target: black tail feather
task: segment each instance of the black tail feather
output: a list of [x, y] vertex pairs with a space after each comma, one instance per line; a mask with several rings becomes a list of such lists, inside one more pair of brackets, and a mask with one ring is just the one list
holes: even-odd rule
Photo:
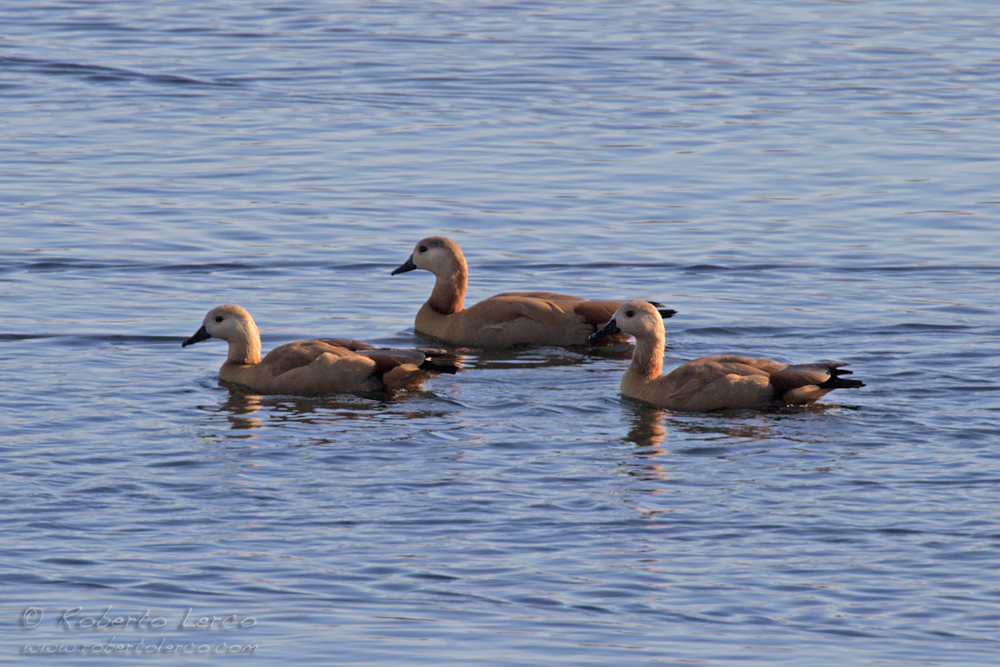
[[677, 313], [677, 311], [666, 307], [662, 304], [657, 302], [649, 301], [649, 303], [654, 306], [664, 320], [671, 317]]
[[461, 369], [459, 362], [450, 362], [437, 360], [432, 358], [429, 358], [420, 364], [419, 368], [423, 370], [431, 371], [440, 373], [455, 374]]
[[826, 389], [849, 388], [858, 388], [866, 386], [864, 382], [857, 380], [845, 379], [840, 376], [854, 373], [850, 370], [838, 367], [834, 367], [830, 369], [831, 378], [818, 385], [821, 388]]

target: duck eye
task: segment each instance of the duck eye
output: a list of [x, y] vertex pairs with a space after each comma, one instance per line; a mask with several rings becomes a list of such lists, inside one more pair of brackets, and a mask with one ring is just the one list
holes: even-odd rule
[[631, 318], [632, 317], [634, 316], [634, 311], [632, 310], [627, 310], [625, 313], [626, 316]]
[[421, 245], [419, 248], [419, 252], [422, 253], [427, 252], [428, 248], [426, 245]]
[[222, 322], [224, 319], [224, 317], [220, 315], [221, 316], [217, 316], [215, 319], [216, 322]]

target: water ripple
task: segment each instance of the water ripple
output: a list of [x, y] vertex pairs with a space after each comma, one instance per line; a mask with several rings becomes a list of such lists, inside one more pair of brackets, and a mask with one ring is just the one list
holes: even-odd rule
[[[456, 665], [477, 662], [604, 664], [674, 662], [763, 665], [993, 664], [997, 651], [996, 417], [998, 413], [996, 178], [1000, 48], [993, 32], [1000, 10], [983, 1], [915, 2], [896, 12], [883, 3], [548, 3], [291, 3], [244, 2], [185, 7], [109, 0], [96, 3], [7, 3], [0, 65], [5, 156], [0, 188], [0, 420], [3, 616], [43, 622], [2, 636], [0, 661], [36, 662], [24, 645], [111, 639], [109, 633], [68, 633], [55, 622], [64, 609], [144, 611], [170, 619], [167, 641], [253, 643], [264, 663], [295, 654], [301, 663]], [[465, 371], [403, 396], [260, 397], [226, 389], [217, 380], [224, 344], [179, 348], [213, 304], [240, 302], [256, 316], [267, 349], [288, 340], [333, 334], [400, 346], [421, 343], [413, 318], [433, 287], [430, 274], [389, 277], [421, 237], [436, 233], [454, 236], [470, 261], [469, 304], [501, 291], [544, 289], [591, 297], [658, 299], [679, 311], [668, 322], [667, 367], [704, 354], [738, 352], [796, 362], [843, 358], [868, 386], [809, 407], [677, 415], [621, 398], [618, 388], [633, 347], [466, 351]], [[186, 612], [254, 618], [245, 633], [175, 629]]]

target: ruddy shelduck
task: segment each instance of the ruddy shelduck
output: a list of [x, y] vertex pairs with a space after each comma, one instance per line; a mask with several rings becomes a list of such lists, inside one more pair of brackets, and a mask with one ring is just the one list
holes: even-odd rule
[[[415, 331], [418, 335], [442, 341], [450, 345], [486, 349], [502, 349], [522, 345], [549, 345], [560, 346], [587, 345], [589, 337], [603, 324], [623, 301], [619, 300], [592, 300], [550, 292], [511, 292], [494, 295], [465, 309], [464, 302], [468, 277], [468, 267], [462, 251], [454, 240], [441, 236], [430, 236], [417, 243], [410, 257], [400, 266], [392, 271], [393, 275], [421, 269], [434, 273], [436, 280], [431, 295], [415, 316]], [[662, 318], [670, 317], [676, 312], [657, 303], [651, 303]], [[628, 336], [621, 335], [608, 342], [623, 342]]]
[[680, 412], [811, 404], [834, 389], [864, 387], [864, 382], [840, 377], [851, 373], [843, 362], [824, 362], [796, 365], [790, 365], [776, 361], [731, 355], [701, 357], [685, 363], [665, 375], [661, 375], [665, 338], [663, 322], [656, 310], [646, 302], [634, 301], [620, 306], [606, 325], [591, 336], [593, 340], [628, 333], [636, 338], [631, 361], [621, 380], [621, 394], [657, 407]]
[[360, 341], [341, 339], [314, 339], [288, 343], [275, 348], [262, 358], [259, 330], [249, 313], [238, 305], [221, 305], [209, 311], [197, 332], [182, 343], [183, 347], [216, 337], [228, 343], [228, 355], [219, 372], [220, 380], [259, 394], [281, 394], [307, 396], [341, 393], [392, 391], [419, 389], [424, 381], [440, 373], [454, 373], [459, 369], [455, 362], [437, 361], [433, 357], [444, 352], [417, 349], [407, 350], [380, 348]]

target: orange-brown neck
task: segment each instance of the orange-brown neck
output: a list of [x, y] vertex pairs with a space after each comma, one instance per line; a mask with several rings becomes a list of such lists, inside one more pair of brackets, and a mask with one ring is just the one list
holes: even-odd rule
[[261, 343], [258, 328], [252, 323], [247, 323], [241, 326], [241, 335], [234, 340], [230, 340], [227, 359], [228, 363], [240, 365], [251, 365], [259, 363], [261, 359]]
[[436, 282], [427, 304], [438, 313], [445, 315], [455, 314], [463, 309], [464, 297], [467, 288], [468, 270], [464, 261], [457, 261], [449, 269], [436, 275]]
[[632, 359], [627, 372], [638, 376], [647, 382], [660, 376], [662, 369], [665, 340], [665, 336], [662, 330], [648, 335], [644, 335], [636, 338]]

